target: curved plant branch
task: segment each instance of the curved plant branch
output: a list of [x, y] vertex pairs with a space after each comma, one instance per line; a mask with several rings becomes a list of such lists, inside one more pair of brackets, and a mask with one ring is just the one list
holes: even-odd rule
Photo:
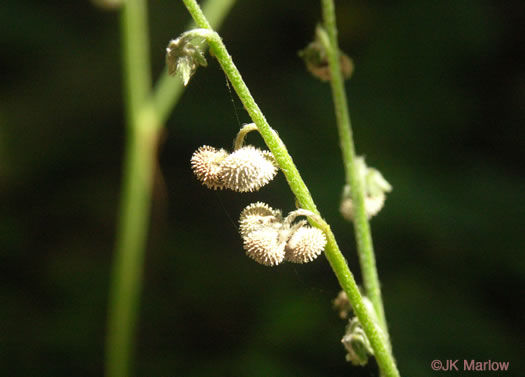
[[378, 318], [386, 334], [388, 334], [374, 252], [370, 227], [366, 213], [363, 189], [365, 185], [361, 181], [356, 164], [355, 150], [343, 78], [341, 73], [339, 49], [337, 41], [337, 34], [334, 4], [332, 0], [322, 0], [323, 15], [325, 32], [322, 28], [318, 30], [318, 37], [326, 52], [330, 67], [330, 80], [339, 134], [347, 184], [351, 186], [352, 200], [354, 207], [354, 224], [357, 246], [366, 294], [371, 301], [377, 313]]
[[[252, 96], [218, 34], [214, 32], [195, 0], [182, 0], [196, 23], [201, 29], [194, 30], [196, 35], [207, 39], [210, 48], [220, 64], [268, 147], [273, 154], [300, 206], [320, 216], [312, 197], [284, 144], [277, 134], [270, 126]], [[373, 320], [374, 314], [368, 312], [356, 282], [338, 246], [334, 236], [328, 224], [319, 224], [311, 222], [325, 232], [327, 239], [327, 245], [325, 249], [325, 254], [341, 286], [346, 293], [351, 303], [352, 307], [371, 343], [377, 362], [385, 377], [400, 376], [390, 350], [389, 343], [381, 325]]]

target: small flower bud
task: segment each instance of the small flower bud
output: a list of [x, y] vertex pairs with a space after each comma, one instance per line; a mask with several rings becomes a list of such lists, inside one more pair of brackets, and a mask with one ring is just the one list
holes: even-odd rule
[[297, 263], [305, 263], [315, 260], [322, 252], [327, 242], [323, 232], [319, 229], [305, 225], [297, 229], [291, 236], [287, 244], [285, 259], [290, 262]]
[[191, 162], [192, 170], [199, 180], [210, 189], [220, 189], [224, 188], [220, 175], [221, 163], [229, 154], [224, 149], [218, 150], [210, 146], [202, 146], [192, 155]]
[[278, 242], [278, 230], [269, 227], [265, 227], [250, 233], [243, 237], [244, 243], [244, 247], [247, 256], [259, 263], [268, 266], [274, 266], [279, 264], [284, 260], [285, 254], [284, 250], [286, 244]]
[[244, 209], [241, 213], [239, 221], [240, 225], [240, 233], [243, 238], [248, 234], [256, 230], [258, 230], [264, 227], [269, 227], [277, 229], [281, 227], [282, 219], [281, 212], [273, 209], [266, 204], [261, 202], [257, 202], [251, 204]]
[[251, 192], [259, 189], [271, 181], [275, 176], [277, 172], [277, 168], [273, 162], [269, 158], [268, 152], [264, 152], [252, 146], [246, 146], [231, 153], [221, 164], [220, 176], [224, 186], [238, 192]]

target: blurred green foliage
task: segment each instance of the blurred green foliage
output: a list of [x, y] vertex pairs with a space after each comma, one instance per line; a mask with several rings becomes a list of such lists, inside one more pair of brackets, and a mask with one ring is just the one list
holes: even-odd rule
[[[337, 1], [341, 48], [352, 57], [357, 68], [347, 86], [358, 153], [366, 155], [368, 164], [379, 169], [394, 187], [381, 214], [372, 223], [377, 259], [396, 358], [403, 376], [438, 375], [429, 368], [433, 359], [463, 359], [511, 361], [509, 376], [525, 376], [523, 308], [525, 262], [523, 229], [525, 212], [523, 162], [525, 103], [524, 39], [525, 7], [521, 1], [357, 1]], [[1, 7], [0, 102], [0, 376], [101, 376], [109, 273], [112, 260], [124, 141], [118, 14], [98, 10], [88, 2], [6, 0]], [[345, 363], [341, 338], [345, 325], [330, 308], [339, 288], [323, 256], [316, 263], [265, 268], [244, 257], [235, 223], [242, 208], [257, 199], [288, 212], [295, 204], [282, 175], [258, 193], [244, 194], [208, 191], [193, 178], [188, 162], [194, 149], [203, 144], [229, 148], [241, 123], [250, 121], [237, 98], [229, 90], [218, 64], [209, 58], [209, 67], [198, 71], [167, 124], [164, 143], [159, 153], [159, 167], [147, 254], [136, 363], [137, 376], [378, 376], [374, 365], [356, 369]], [[259, 105], [287, 145], [324, 217], [329, 221], [354, 273], [359, 276], [352, 229], [337, 212], [344, 179], [329, 86], [310, 77], [296, 53], [310, 42], [320, 16], [319, 1], [252, 1], [238, 1], [220, 33]], [[150, 2], [151, 53], [155, 76], [162, 70], [166, 43], [181, 32], [189, 17], [177, 1]], [[262, 145], [257, 135], [251, 134], [247, 141]]]

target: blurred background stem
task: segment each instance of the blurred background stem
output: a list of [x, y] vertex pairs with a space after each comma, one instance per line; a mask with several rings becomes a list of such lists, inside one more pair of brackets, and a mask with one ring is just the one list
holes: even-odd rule
[[330, 66], [330, 79], [341, 148], [345, 170], [346, 184], [350, 184], [354, 211], [354, 227], [358, 252], [366, 295], [371, 301], [384, 332], [388, 337], [388, 333], [377, 270], [370, 227], [365, 209], [364, 196], [364, 185], [358, 173], [355, 162], [356, 157], [346, 94], [340, 64], [340, 51], [338, 45], [335, 9], [333, 0], [322, 0], [323, 25], [327, 33], [321, 32], [319, 36], [327, 54]]
[[[147, 21], [147, 4], [145, 0], [128, 0], [123, 7], [121, 17], [121, 27], [123, 51], [124, 85], [127, 132], [125, 149], [123, 182], [114, 261], [108, 311], [108, 331], [106, 347], [106, 377], [122, 377], [130, 375], [131, 361], [134, 350], [134, 335], [138, 314], [139, 301], [142, 287], [143, 264], [150, 214], [152, 188], [155, 169], [159, 134], [171, 111], [177, 102], [184, 89], [180, 80], [170, 77], [164, 71], [153, 94], [151, 88], [149, 53], [149, 37]], [[216, 0], [205, 3], [205, 10], [215, 25], [219, 27], [235, 0]]]
[[124, 3], [121, 15], [121, 28], [123, 50], [124, 86], [127, 130], [122, 192], [116, 243], [114, 266], [109, 300], [108, 327], [106, 350], [106, 377], [123, 377], [129, 375], [131, 357], [134, 347], [134, 332], [142, 283], [143, 263], [150, 209], [152, 184], [158, 131], [158, 121], [153, 110], [144, 106], [151, 90], [151, 86], [147, 16], [147, 0], [129, 0]]

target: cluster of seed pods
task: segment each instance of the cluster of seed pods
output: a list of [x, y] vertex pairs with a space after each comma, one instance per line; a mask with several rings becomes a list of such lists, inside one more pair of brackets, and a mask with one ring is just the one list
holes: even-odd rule
[[299, 216], [314, 216], [310, 211], [300, 209], [289, 213], [283, 220], [281, 211], [276, 210], [261, 202], [251, 204], [244, 209], [240, 216], [240, 233], [243, 240], [243, 246], [247, 255], [258, 263], [269, 266], [274, 266], [286, 261], [296, 263], [307, 263], [317, 258], [322, 252], [326, 244], [326, 239], [321, 229], [310, 227], [305, 219], [294, 223], [292, 222]]
[[191, 159], [191, 163], [192, 169], [198, 180], [211, 189], [229, 189], [239, 192], [249, 192], [256, 191], [271, 181], [276, 175], [278, 170], [273, 155], [268, 151], [263, 151], [251, 145], [247, 145], [230, 153], [223, 149], [218, 150], [210, 146], [202, 146], [194, 153]]

